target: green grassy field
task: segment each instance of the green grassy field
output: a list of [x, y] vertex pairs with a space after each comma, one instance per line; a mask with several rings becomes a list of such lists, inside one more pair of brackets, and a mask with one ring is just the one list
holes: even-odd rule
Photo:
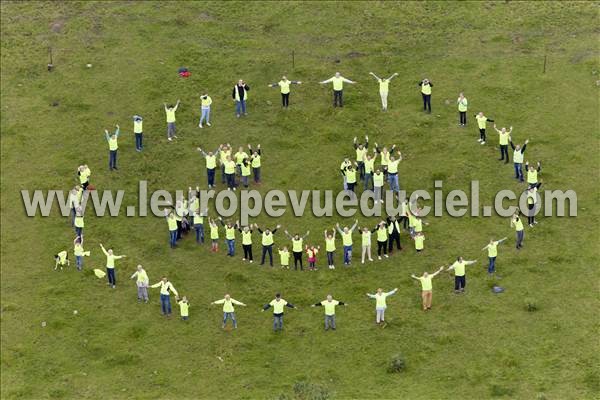
[[[83, 398], [133, 399], [326, 398], [293, 389], [304, 381], [334, 399], [444, 399], [593, 399], [600, 394], [598, 255], [599, 44], [598, 3], [524, 2], [401, 3], [367, 2], [321, 3], [149, 3], [127, 2], [75, 3], [2, 3], [1, 84], [1, 259], [1, 397], [8, 399]], [[426, 252], [417, 257], [406, 235], [401, 236], [407, 251], [366, 267], [298, 273], [246, 265], [199, 246], [189, 236], [175, 252], [169, 249], [166, 223], [162, 218], [86, 217], [86, 271], [53, 271], [52, 255], [65, 248], [72, 252], [73, 228], [55, 211], [49, 218], [26, 218], [20, 189], [69, 189], [76, 182], [74, 172], [79, 163], [88, 163], [97, 189], [127, 189], [126, 204], [136, 204], [137, 182], [146, 179], [151, 189], [179, 189], [206, 184], [205, 164], [194, 149], [229, 142], [234, 146], [260, 143], [264, 150], [262, 192], [272, 189], [337, 189], [342, 185], [337, 169], [343, 156], [353, 156], [352, 137], [369, 134], [372, 142], [398, 145], [405, 157], [399, 169], [403, 188], [432, 190], [434, 179], [443, 179], [445, 191], [469, 188], [470, 180], [480, 180], [482, 199], [489, 204], [498, 189], [522, 190], [512, 177], [512, 165], [499, 165], [495, 138], [480, 147], [473, 113], [483, 110], [501, 126], [514, 126], [514, 141], [530, 140], [525, 159], [544, 162], [544, 187], [578, 192], [578, 218], [540, 218], [540, 225], [526, 230], [525, 249], [514, 251], [514, 234], [506, 218], [428, 218]], [[126, 278], [142, 263], [154, 282], [165, 273], [192, 305], [190, 323], [161, 318], [156, 290], [147, 306], [136, 303], [135, 284]], [[419, 286], [409, 276], [448, 263], [458, 255], [480, 260], [468, 273], [468, 294], [454, 296], [451, 275], [443, 274], [434, 281], [434, 310], [420, 312]], [[281, 223], [291, 231], [312, 231], [309, 241], [323, 245], [321, 232], [343, 218], [293, 217], [290, 210], [276, 221], [263, 215], [255, 220], [262, 225]], [[498, 268], [505, 294], [493, 296], [485, 270], [486, 254], [480, 251], [490, 238], [510, 237], [499, 249]], [[277, 290], [302, 309], [287, 312], [285, 332], [273, 335], [270, 314], [258, 312]], [[118, 288], [112, 291], [90, 271], [105, 265], [99, 242], [129, 256], [117, 265]], [[239, 330], [233, 332], [220, 330], [221, 308], [207, 306], [227, 292], [250, 306], [238, 309]], [[307, 307], [330, 293], [351, 305], [338, 311], [338, 331], [322, 332], [322, 310]], [[332, 110], [330, 88], [316, 84], [338, 70], [359, 84], [346, 88], [344, 110]], [[379, 287], [400, 289], [389, 301], [386, 329], [374, 325], [374, 303], [363, 295]], [[103, 129], [121, 123], [119, 173], [109, 173]], [[249, 117], [235, 119], [230, 88], [240, 76], [250, 84]], [[291, 109], [280, 111], [278, 90], [266, 88], [283, 74], [306, 83], [292, 88]], [[183, 101], [177, 115], [180, 139], [167, 143], [162, 102]], [[377, 84], [367, 72], [400, 75], [391, 83], [388, 113], [380, 112]], [[212, 128], [198, 130], [199, 92], [207, 90], [213, 98]], [[417, 82], [427, 75], [434, 84], [432, 115], [422, 114]], [[468, 128], [458, 128], [455, 101], [459, 91], [464, 91], [470, 102]], [[135, 153], [131, 115], [144, 115], [145, 151]], [[403, 355], [407, 368], [397, 375], [385, 371], [393, 354]], [[193, 76], [183, 81], [176, 73], [179, 66], [188, 66]], [[47, 73], [48, 46], [53, 48], [55, 72]], [[360, 218], [371, 226], [376, 219]]]

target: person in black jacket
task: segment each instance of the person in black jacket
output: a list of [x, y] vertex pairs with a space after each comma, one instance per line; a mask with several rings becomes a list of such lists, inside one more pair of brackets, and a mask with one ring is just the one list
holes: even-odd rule
[[250, 89], [248, 85], [241, 79], [240, 79], [233, 89], [232, 93], [232, 97], [236, 103], [236, 115], [239, 119], [242, 113], [247, 116], [246, 107], [247, 93]]
[[388, 238], [388, 251], [391, 255], [393, 247], [395, 241], [397, 250], [402, 250], [400, 239], [400, 225], [399, 221], [396, 217], [392, 217], [388, 216], [386, 220], [387, 224], [389, 237]]

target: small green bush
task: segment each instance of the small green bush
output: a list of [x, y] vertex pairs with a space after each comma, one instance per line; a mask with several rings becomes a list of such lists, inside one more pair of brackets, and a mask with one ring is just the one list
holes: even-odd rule
[[388, 369], [388, 373], [399, 373], [403, 371], [406, 367], [406, 365], [405, 360], [403, 356], [399, 354], [393, 356], [389, 364]]

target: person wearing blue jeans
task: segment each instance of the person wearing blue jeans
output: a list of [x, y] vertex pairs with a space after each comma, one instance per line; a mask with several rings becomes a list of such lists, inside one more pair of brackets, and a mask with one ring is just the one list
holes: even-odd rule
[[178, 226], [176, 216], [175, 218], [175, 213], [167, 209], [165, 209], [165, 215], [168, 225], [170, 240], [169, 239], [170, 246], [171, 248], [175, 248], [176, 246], [178, 230]]
[[207, 126], [211, 127], [210, 120], [210, 109], [212, 102], [212, 101], [211, 97], [207, 94], [203, 94], [201, 97], [201, 117], [199, 123], [199, 128], [203, 128], [203, 122], [205, 121]]
[[204, 243], [204, 224], [203, 226], [204, 215], [199, 211], [201, 210], [196, 210], [196, 211], [193, 216], [193, 224], [196, 234], [196, 242], [199, 243]]
[[225, 294], [224, 298], [213, 302], [212, 301], [211, 305], [216, 304], [223, 304], [223, 319], [222, 328], [225, 329], [226, 325], [228, 319], [232, 319], [233, 327], [235, 330], [237, 327], [237, 321], [235, 316], [235, 312], [234, 305], [246, 306], [246, 304], [231, 298], [229, 294]]
[[388, 173], [388, 179], [390, 187], [390, 190], [394, 192], [398, 192], [400, 190], [399, 187], [398, 173]]
[[155, 284], [150, 286], [152, 288], [156, 288], [160, 287], [160, 295], [162, 314], [166, 316], [170, 316], [172, 310], [171, 309], [170, 293], [173, 293], [178, 298], [178, 292], [170, 282], [167, 277], [163, 277], [162, 280]]
[[242, 114], [247, 115], [246, 109], [247, 93], [250, 89], [248, 85], [241, 79], [240, 79], [233, 89], [232, 93], [232, 97], [236, 104], [236, 116], [239, 118]]
[[351, 228], [347, 227], [347, 226], [341, 229], [339, 223], [336, 224], [336, 229], [342, 238], [343, 246], [343, 256], [345, 265], [350, 265], [351, 261], [352, 251], [352, 234], [358, 223], [357, 219], [354, 224]]
[[282, 299], [280, 293], [277, 293], [274, 300], [267, 304], [263, 306], [263, 312], [273, 306], [273, 331], [283, 330], [283, 323], [284, 307], [297, 308], [292, 304], [287, 302], [286, 300]]
[[119, 125], [117, 123], [115, 132], [111, 136], [105, 128], [105, 137], [109, 145], [109, 170], [113, 171], [113, 169], [117, 170], [117, 159], [118, 143], [118, 139], [120, 131]]
[[527, 140], [524, 142], [523, 146], [518, 145], [514, 145], [510, 136], [509, 137], [509, 143], [513, 151], [513, 160], [515, 172], [515, 179], [517, 179], [521, 182], [524, 182], [523, 167], [522, 169], [523, 163], [524, 153], [529, 140]]
[[487, 249], [488, 251], [488, 258], [489, 262], [488, 269], [488, 273], [491, 274], [495, 273], [495, 263], [497, 255], [497, 245], [505, 241], [507, 239], [506, 237], [495, 242], [492, 238], [490, 241], [482, 250], [483, 251]]

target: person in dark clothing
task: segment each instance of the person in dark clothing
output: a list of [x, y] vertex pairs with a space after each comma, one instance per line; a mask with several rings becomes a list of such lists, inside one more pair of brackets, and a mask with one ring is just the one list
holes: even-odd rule
[[289, 105], [290, 87], [291, 84], [301, 84], [301, 81], [293, 81], [288, 80], [286, 76], [283, 76], [279, 82], [267, 85], [270, 87], [275, 87], [279, 86], [281, 94], [282, 102], [282, 106], [287, 109]]
[[402, 250], [400, 239], [400, 225], [399, 221], [396, 217], [392, 217], [388, 216], [386, 220], [388, 229], [388, 251], [391, 255], [393, 247], [395, 241], [397, 250]]
[[518, 145], [514, 145], [510, 136], [509, 137], [509, 143], [513, 151], [513, 160], [515, 172], [515, 178], [519, 180], [520, 182], [524, 182], [524, 177], [522, 167], [523, 163], [524, 154], [528, 141], [527, 139], [522, 146]]
[[262, 236], [262, 251], [261, 264], [259, 265], [264, 265], [265, 259], [267, 253], [269, 254], [270, 264], [271, 268], [273, 265], [273, 247], [274, 241], [273, 237], [276, 232], [282, 225], [277, 225], [275, 229], [272, 230], [268, 229], [263, 230], [255, 224], [255, 226], [258, 231]]
[[236, 116], [239, 118], [243, 112], [243, 115], [247, 115], [246, 109], [247, 93], [250, 89], [248, 85], [244, 81], [240, 79], [233, 89], [232, 93], [232, 97], [236, 103]]
[[283, 330], [283, 323], [284, 307], [297, 308], [292, 304], [281, 298], [280, 293], [277, 293], [274, 299], [269, 303], [264, 305], [261, 311], [267, 310], [271, 307], [273, 307], [273, 318], [274, 316], [273, 325], [273, 331]]
[[482, 145], [484, 145], [486, 140], [486, 126], [487, 122], [494, 122], [494, 120], [490, 119], [485, 116], [483, 112], [479, 112], [479, 113], [474, 115], [477, 121], [480, 134], [480, 139], [479, 137], [478, 141]]
[[431, 113], [431, 95], [433, 84], [426, 78], [425, 78], [417, 85], [421, 87], [421, 92], [422, 94], [424, 111]]

